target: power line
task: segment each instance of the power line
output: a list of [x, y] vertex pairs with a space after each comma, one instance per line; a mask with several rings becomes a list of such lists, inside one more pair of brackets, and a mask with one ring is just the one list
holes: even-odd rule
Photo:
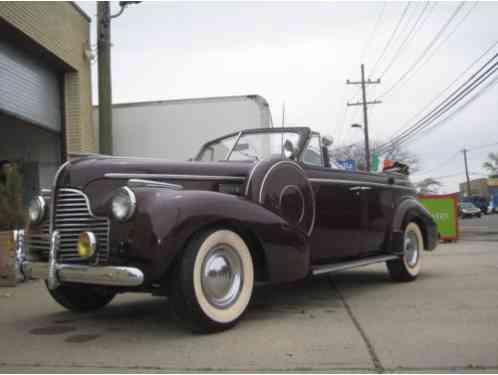
[[371, 73], [372, 75], [375, 74], [375, 71], [379, 63], [384, 56], [386, 52], [393, 40], [401, 24], [405, 17], [408, 10], [412, 3], [408, 2], [405, 7], [398, 21], [382, 51], [379, 57], [373, 66]]
[[[467, 12], [453, 28], [429, 54], [414, 70], [412, 74], [405, 81], [405, 83], [415, 76], [418, 71], [429, 62], [432, 58], [451, 37], [455, 34], [458, 29], [464, 22], [476, 7], [480, 3], [474, 2], [472, 6], [468, 10]], [[402, 84], [398, 89], [403, 86]]]
[[[498, 76], [490, 82], [482, 89], [476, 93], [467, 101], [463, 103], [455, 110], [443, 119], [435, 123], [430, 124], [417, 134], [419, 137], [429, 132], [435, 128], [441, 125], [447, 121], [452, 118], [462, 110], [473, 102], [478, 98], [484, 94], [488, 89], [498, 83]], [[482, 83], [487, 79], [494, 73], [498, 71], [497, 67], [493, 72], [487, 75], [484, 80], [478, 83], [479, 86]], [[413, 140], [412, 142], [417, 140]]]
[[496, 53], [492, 58], [487, 61], [481, 68], [470, 77], [437, 106], [413, 125], [397, 136], [393, 138], [379, 147], [381, 149], [386, 147], [395, 143], [398, 144], [405, 142], [407, 138], [412, 136], [421, 129], [422, 129], [431, 125], [429, 124], [452, 108], [466, 96], [487, 79], [496, 72], [498, 63], [495, 63], [478, 77], [474, 78], [479, 74], [498, 56]]
[[[380, 25], [384, 14], [387, 3], [384, 1], [378, 15], [372, 31], [367, 37], [364, 43], [360, 57], [361, 61], [365, 55], [369, 45], [370, 45], [374, 38]], [[339, 134], [338, 139], [342, 139], [345, 127], [347, 129], [347, 120], [346, 122], [349, 107], [345, 106], [343, 113], [342, 118], [338, 123], [339, 130], [338, 132]], [[345, 89], [344, 94], [341, 100], [341, 106], [347, 96], [347, 89]], [[354, 71], [352, 66], [349, 76], [351, 76]], [[352, 97], [350, 100], [354, 99]]]
[[394, 53], [390, 61], [384, 69], [380, 75], [381, 79], [387, 73], [396, 60], [401, 54], [401, 53], [411, 37], [414, 33], [417, 26], [426, 12], [428, 7], [431, 4], [428, 2], [426, 2], [422, 10], [419, 14], [415, 21], [403, 40], [400, 44], [397, 49]]
[[438, 169], [442, 167], [441, 166], [445, 165], [449, 162], [454, 160], [454, 157], [461, 151], [456, 151], [458, 152], [453, 153], [449, 158], [433, 167], [427, 170], [422, 169], [412, 174], [417, 174], [422, 172], [425, 174], [427, 174], [433, 172], [433, 171]]
[[448, 19], [443, 25], [419, 56], [415, 60], [405, 72], [387, 89], [378, 96], [378, 99], [384, 97], [394, 90], [398, 85], [406, 79], [406, 78], [429, 52], [436, 43], [453, 20], [461, 10], [465, 2], [461, 2], [456, 8]]
[[491, 51], [494, 47], [498, 45], [498, 39], [489, 47], [463, 71], [447, 86], [442, 90], [435, 95], [431, 100], [414, 115], [408, 120], [404, 123], [405, 124], [393, 134], [393, 138], [399, 133], [405, 130], [407, 125], [414, 119], [420, 115], [424, 110], [433, 104], [446, 92], [457, 82], [464, 76], [467, 74], [470, 69], [471, 69]]

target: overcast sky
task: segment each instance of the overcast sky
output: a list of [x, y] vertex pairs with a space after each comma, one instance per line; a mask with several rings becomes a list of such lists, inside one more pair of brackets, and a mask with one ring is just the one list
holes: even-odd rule
[[[114, 103], [226, 95], [260, 94], [269, 101], [275, 125], [281, 125], [282, 102], [286, 102], [286, 125], [307, 125], [324, 134], [333, 134], [337, 145], [362, 141], [362, 131], [350, 127], [352, 122], [363, 122], [359, 107], [346, 108], [346, 100], [359, 101], [358, 87], [345, 84], [346, 79], [356, 80], [360, 79], [360, 63], [365, 63], [367, 75], [373, 80], [381, 77], [381, 84], [368, 86], [367, 97], [372, 100], [392, 86], [427, 49], [424, 58], [395, 89], [381, 98], [382, 103], [371, 107], [369, 117], [371, 140], [385, 140], [403, 126], [412, 124], [416, 114], [498, 40], [498, 3], [466, 3], [452, 2], [438, 3], [412, 2], [406, 9], [407, 2], [332, 2], [328, 3], [294, 2], [249, 3], [237, 2], [145, 2], [130, 7], [112, 23], [112, 65], [113, 97]], [[490, 87], [464, 109], [436, 129], [405, 147], [420, 157], [423, 169], [432, 177], [461, 175], [442, 179], [445, 192], [453, 192], [464, 179], [463, 155], [459, 150], [498, 142], [498, 84]], [[469, 152], [469, 168], [475, 178], [486, 172], [480, 167], [489, 151], [498, 151], [497, 146]], [[92, 19], [92, 41], [95, 45], [95, 2], [77, 2]], [[496, 45], [456, 86], [498, 51]], [[435, 36], [452, 17], [456, 15], [431, 49], [427, 50]], [[96, 63], [93, 67], [94, 102], [97, 98]], [[427, 176], [422, 171], [411, 178], [415, 181]], [[396, 33], [391, 37], [406, 8], [405, 16]], [[117, 2], [112, 4], [113, 13], [119, 9]]]

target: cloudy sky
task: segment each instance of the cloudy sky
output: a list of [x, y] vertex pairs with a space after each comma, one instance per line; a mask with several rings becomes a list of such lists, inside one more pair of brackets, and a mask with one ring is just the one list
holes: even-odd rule
[[[281, 124], [282, 105], [285, 101], [287, 125], [307, 125], [322, 133], [334, 135], [337, 146], [362, 141], [362, 131], [350, 127], [351, 123], [363, 121], [359, 107], [346, 108], [346, 102], [360, 100], [358, 87], [345, 84], [346, 79], [356, 80], [360, 79], [360, 64], [365, 63], [367, 76], [373, 80], [381, 77], [381, 84], [368, 86], [368, 100], [379, 98], [383, 103], [371, 107], [369, 114], [371, 140], [386, 140], [402, 128], [412, 124], [445, 97], [498, 51], [498, 3], [446, 2], [442, 3], [404, 2], [183, 2], [145, 2], [130, 7], [112, 23], [112, 59], [113, 101], [122, 102], [249, 94], [260, 94], [270, 102], [274, 124]], [[464, 179], [463, 148], [475, 149], [469, 152], [469, 168], [476, 179], [486, 172], [480, 167], [489, 151], [498, 151], [498, 147], [481, 147], [498, 142], [498, 85], [491, 85], [470, 103], [434, 130], [407, 144], [406, 148], [420, 156], [422, 171], [413, 176], [414, 182], [427, 176], [442, 177], [445, 192], [455, 191]], [[77, 2], [92, 19], [92, 40], [95, 44], [95, 25], [96, 6], [94, 2]], [[97, 99], [96, 68], [94, 64], [94, 99]], [[486, 50], [490, 50], [472, 68], [468, 69]], [[447, 92], [440, 94], [454, 80], [454, 84]], [[113, 13], [119, 9], [117, 2], [112, 4]], [[434, 98], [438, 98], [431, 106], [427, 106]]]

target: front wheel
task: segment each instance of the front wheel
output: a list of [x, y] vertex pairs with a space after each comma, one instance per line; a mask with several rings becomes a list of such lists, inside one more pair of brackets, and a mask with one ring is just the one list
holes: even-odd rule
[[412, 281], [417, 277], [421, 269], [423, 252], [423, 237], [419, 226], [414, 222], [409, 222], [405, 228], [403, 246], [403, 254], [399, 259], [391, 260], [386, 262], [389, 273], [392, 279], [398, 281]]
[[58, 286], [56, 289], [52, 290], [47, 287], [50, 294], [55, 301], [67, 309], [78, 312], [90, 312], [104, 307], [112, 301], [116, 294], [114, 291], [108, 288], [104, 287], [89, 285], [76, 285], [68, 284]]
[[246, 309], [251, 298], [254, 284], [254, 269], [251, 254], [244, 240], [235, 232], [226, 229], [205, 231], [194, 237], [188, 244], [174, 276], [170, 296], [173, 310], [178, 317], [187, 323], [194, 332], [206, 333], [219, 331], [232, 327], [239, 319]]

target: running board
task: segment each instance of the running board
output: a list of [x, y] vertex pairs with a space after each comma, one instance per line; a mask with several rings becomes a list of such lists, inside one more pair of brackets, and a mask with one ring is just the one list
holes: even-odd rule
[[357, 260], [350, 261], [333, 264], [314, 266], [312, 268], [312, 275], [317, 275], [335, 272], [339, 271], [368, 265], [387, 261], [396, 259], [400, 259], [398, 255], [389, 254], [391, 255], [374, 256]]

